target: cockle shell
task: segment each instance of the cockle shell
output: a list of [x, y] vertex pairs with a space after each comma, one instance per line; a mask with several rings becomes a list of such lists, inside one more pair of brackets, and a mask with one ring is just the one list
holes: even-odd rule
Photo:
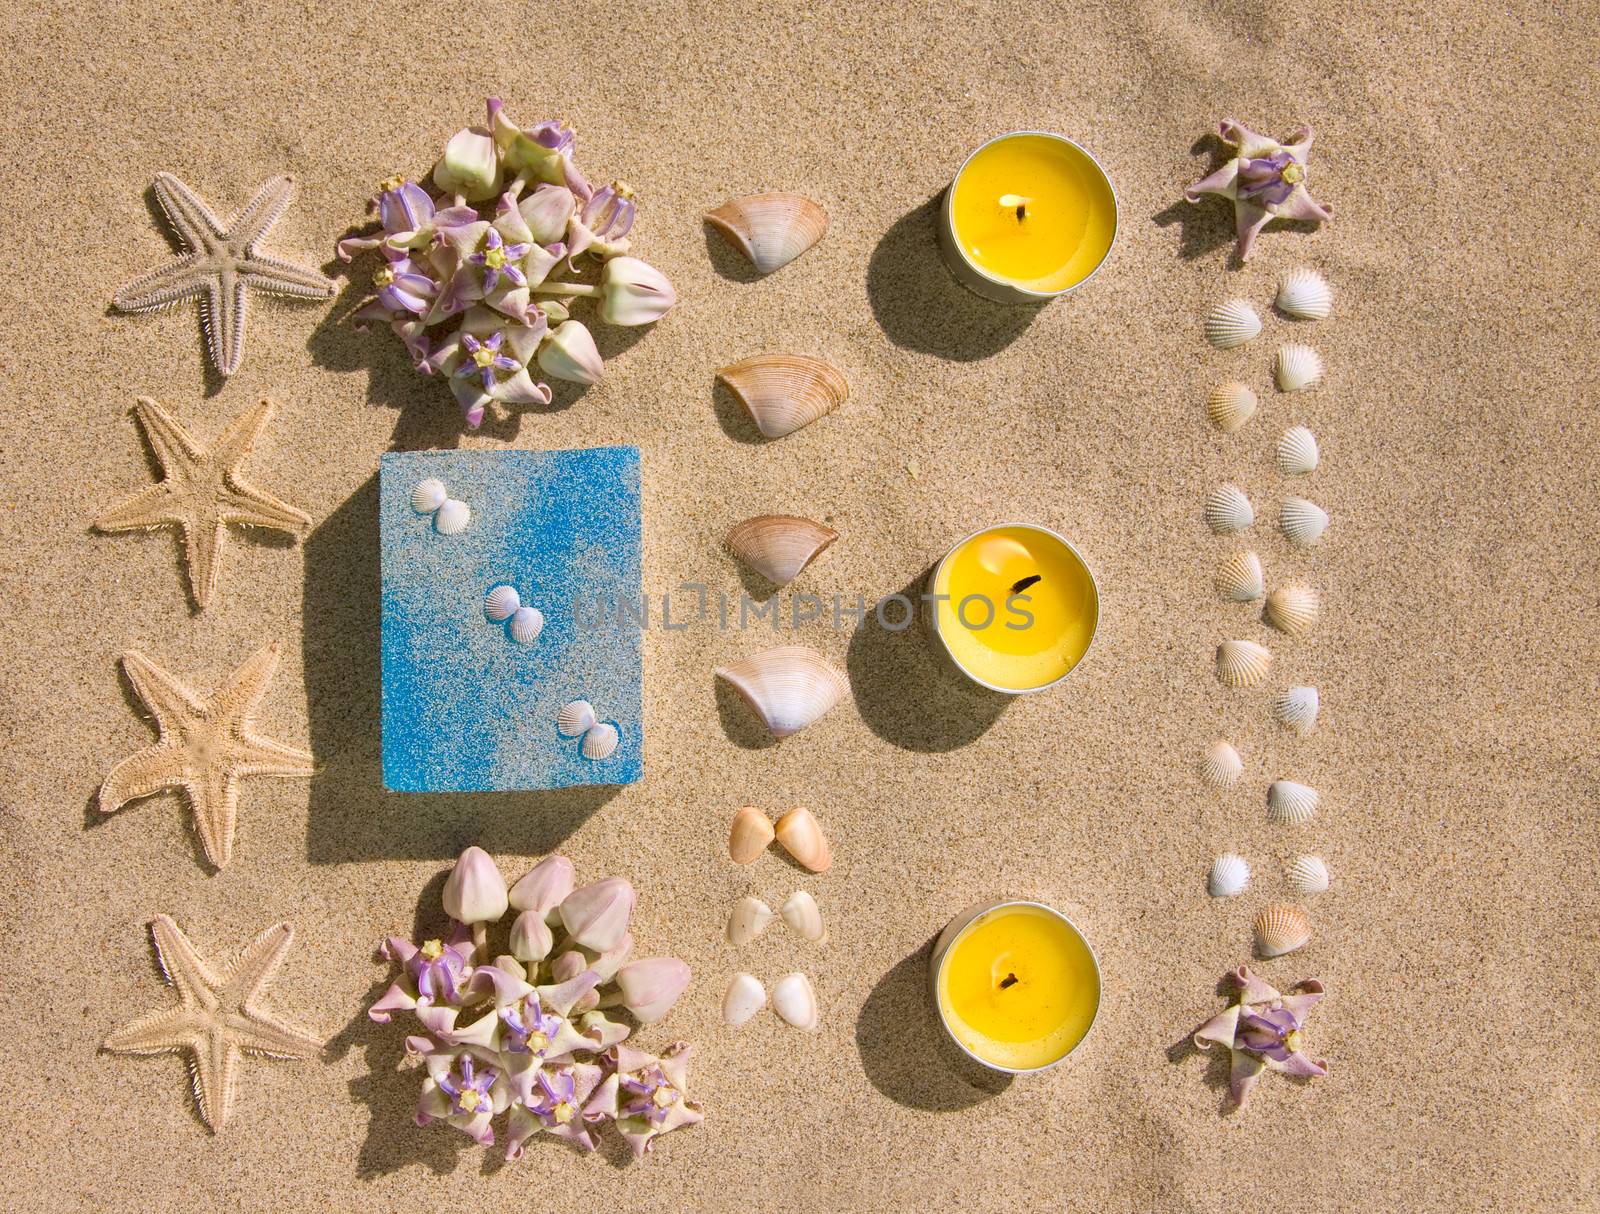
[[734, 975], [724, 996], [722, 1010], [725, 1023], [734, 1027], [743, 1025], [756, 1015], [766, 1004], [767, 996], [762, 983], [752, 974], [741, 972]]
[[1218, 385], [1211, 390], [1207, 402], [1207, 413], [1210, 420], [1217, 428], [1228, 434], [1237, 432], [1253, 417], [1258, 407], [1258, 395], [1248, 386], [1239, 382], [1227, 382]]
[[818, 905], [814, 897], [807, 891], [801, 890], [793, 893], [780, 907], [780, 915], [788, 928], [807, 941], [819, 943], [825, 940], [826, 934]]
[[775, 837], [775, 832], [772, 823], [760, 809], [746, 805], [737, 811], [731, 824], [728, 847], [730, 856], [734, 862], [743, 865], [752, 863], [763, 854]]
[[1309, 587], [1296, 585], [1277, 588], [1267, 596], [1264, 615], [1268, 622], [1288, 635], [1299, 635], [1308, 631], [1315, 623], [1318, 617], [1320, 604], [1317, 592]]
[[1298, 546], [1311, 546], [1319, 541], [1329, 522], [1329, 517], [1318, 505], [1304, 498], [1290, 497], [1281, 504], [1279, 517], [1280, 529], [1289, 541]]
[[575, 700], [565, 704], [557, 713], [557, 728], [562, 735], [569, 737], [576, 737], [585, 733], [597, 723], [597, 715], [592, 705], [586, 700]]
[[1275, 302], [1278, 309], [1285, 314], [1299, 319], [1320, 320], [1330, 315], [1333, 301], [1331, 289], [1323, 276], [1317, 271], [1307, 268], [1296, 268], [1286, 273], [1280, 282]]
[[760, 433], [768, 439], [783, 437], [832, 412], [849, 397], [848, 383], [840, 372], [823, 360], [804, 355], [770, 354], [753, 357], [720, 369], [716, 374], [747, 410]]
[[815, 202], [800, 195], [779, 192], [739, 197], [705, 213], [704, 218], [713, 225], [764, 275], [788, 263], [820, 241], [827, 228], [827, 215]]
[[449, 535], [459, 534], [466, 529], [470, 520], [470, 509], [467, 504], [458, 500], [447, 498], [439, 507], [434, 517], [435, 527], [440, 534]]
[[1208, 875], [1208, 892], [1213, 897], [1231, 897], [1239, 895], [1248, 888], [1251, 875], [1248, 863], [1241, 857], [1232, 853], [1225, 853], [1214, 860]]
[[1273, 718], [1282, 726], [1301, 736], [1309, 735], [1314, 729], [1320, 706], [1319, 692], [1314, 686], [1292, 686], [1280, 693], [1273, 701], [1272, 710]]
[[1206, 316], [1204, 322], [1204, 333], [1208, 342], [1217, 349], [1229, 349], [1242, 345], [1256, 337], [1261, 332], [1262, 323], [1258, 313], [1248, 301], [1236, 298], [1228, 300], [1214, 307]]
[[772, 1001], [774, 1009], [782, 1019], [797, 1029], [812, 1031], [818, 1026], [819, 1018], [816, 996], [809, 978], [803, 973], [794, 972], [781, 977], [773, 989]]
[[520, 596], [514, 587], [507, 585], [496, 585], [485, 595], [484, 608], [486, 616], [492, 621], [503, 622], [511, 618], [521, 606]]
[[1273, 659], [1270, 651], [1259, 643], [1247, 640], [1225, 640], [1216, 649], [1216, 670], [1218, 678], [1224, 685], [1235, 688], [1251, 687], [1261, 682], [1266, 675]]
[[1216, 589], [1223, 598], [1237, 602], [1250, 602], [1262, 597], [1265, 592], [1263, 568], [1259, 557], [1253, 550], [1234, 554], [1219, 568], [1215, 580]]
[[1276, 460], [1279, 470], [1285, 475], [1295, 476], [1308, 474], [1317, 468], [1320, 458], [1319, 448], [1313, 432], [1303, 425], [1289, 428], [1280, 436], [1276, 449]]
[[1320, 355], [1311, 347], [1302, 343], [1286, 343], [1277, 350], [1275, 361], [1275, 381], [1280, 391], [1291, 392], [1306, 390], [1320, 381], [1324, 373], [1324, 366]]
[[1243, 773], [1243, 761], [1237, 750], [1228, 742], [1219, 740], [1208, 749], [1201, 763], [1201, 776], [1208, 785], [1218, 788], [1227, 788], [1235, 784]]
[[538, 609], [530, 606], [519, 606], [511, 616], [510, 631], [513, 639], [520, 644], [530, 644], [537, 640], [544, 627], [544, 617]]
[[803, 517], [788, 515], [763, 515], [748, 519], [734, 526], [728, 533], [724, 543], [733, 555], [775, 585], [784, 586], [793, 580], [819, 555], [838, 538], [838, 533], [825, 525]]
[[1325, 861], [1316, 855], [1301, 855], [1291, 864], [1287, 876], [1290, 887], [1300, 894], [1306, 896], [1313, 896], [1326, 891], [1330, 884], [1330, 875]]
[[616, 750], [619, 744], [619, 733], [615, 726], [605, 721], [593, 725], [584, 732], [580, 749], [584, 758], [595, 761], [603, 760], [610, 757]]
[[1267, 796], [1268, 816], [1270, 822], [1285, 825], [1296, 825], [1309, 821], [1317, 814], [1320, 804], [1320, 795], [1316, 789], [1290, 780], [1276, 780], [1269, 787]]
[[1263, 958], [1273, 958], [1297, 950], [1309, 942], [1312, 933], [1308, 917], [1298, 908], [1289, 904], [1275, 903], [1267, 906], [1257, 916], [1253, 925], [1258, 953]]
[[817, 721], [837, 704], [848, 692], [848, 682], [816, 650], [805, 646], [779, 646], [715, 668], [715, 675], [729, 683], [761, 718], [774, 737], [784, 738]]
[[430, 477], [417, 483], [411, 494], [411, 505], [418, 514], [429, 514], [439, 509], [447, 499], [446, 487], [439, 479]]
[[1235, 533], [1246, 529], [1254, 523], [1254, 510], [1247, 496], [1238, 487], [1231, 484], [1223, 484], [1212, 490], [1205, 501], [1204, 518], [1210, 529], [1217, 534]]
[[776, 839], [792, 857], [806, 868], [818, 873], [826, 871], [832, 864], [831, 847], [815, 817], [807, 807], [795, 807], [780, 817], [775, 826]]
[[754, 940], [763, 932], [774, 916], [770, 907], [758, 898], [746, 895], [734, 904], [728, 920], [726, 931], [729, 942], [737, 946], [742, 946]]

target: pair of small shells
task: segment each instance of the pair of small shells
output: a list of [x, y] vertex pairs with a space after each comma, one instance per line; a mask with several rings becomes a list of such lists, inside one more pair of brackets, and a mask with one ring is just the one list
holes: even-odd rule
[[464, 502], [448, 497], [446, 486], [439, 479], [430, 477], [418, 482], [411, 493], [411, 505], [418, 514], [433, 514], [435, 528], [440, 534], [454, 535], [464, 531], [470, 520], [470, 509]]
[[[1210, 896], [1221, 898], [1237, 896], [1248, 888], [1251, 878], [1250, 866], [1242, 857], [1234, 853], [1225, 853], [1215, 859], [1208, 873], [1207, 886]], [[1303, 855], [1296, 858], [1288, 869], [1287, 878], [1289, 886], [1302, 896], [1313, 896], [1327, 890], [1331, 881], [1326, 862], [1314, 855]]]
[[[761, 935], [774, 917], [772, 909], [758, 897], [746, 896], [738, 901], [731, 910], [726, 929], [727, 940], [737, 946], [746, 945]], [[801, 938], [814, 943], [823, 943], [827, 937], [817, 902], [809, 892], [801, 890], [793, 893], [782, 905], [778, 913], [787, 927]]]
[[563, 735], [569, 737], [581, 737], [580, 751], [587, 760], [598, 761], [608, 758], [616, 751], [620, 740], [619, 732], [613, 723], [599, 721], [591, 703], [586, 700], [575, 700], [564, 705], [557, 713], [557, 729]]
[[818, 556], [838, 538], [837, 532], [821, 523], [799, 516], [785, 515], [762, 515], [745, 520], [731, 528], [724, 541], [729, 552], [774, 585], [787, 586]]
[[503, 584], [494, 586], [485, 596], [484, 605], [485, 615], [492, 621], [498, 623], [509, 621], [509, 630], [513, 639], [520, 644], [533, 644], [542, 632], [545, 622], [542, 613], [536, 608], [522, 603], [518, 591], [510, 585]]
[[[788, 1024], [804, 1031], [815, 1031], [820, 1019], [815, 991], [808, 977], [804, 973], [794, 972], [781, 977], [773, 989], [772, 1001], [775, 1012]], [[723, 1000], [723, 1018], [728, 1025], [737, 1027], [749, 1022], [767, 1003], [767, 994], [759, 979], [750, 973], [741, 972], [734, 975]]]
[[714, 669], [715, 675], [730, 684], [762, 720], [774, 737], [787, 737], [820, 719], [843, 699], [849, 688], [845, 676], [832, 667], [818, 651], [806, 646], [779, 646]]
[[731, 825], [728, 845], [730, 857], [740, 865], [752, 864], [766, 849], [775, 838], [798, 862], [811, 871], [820, 873], [832, 866], [831, 847], [817, 820], [808, 808], [796, 807], [783, 814], [774, 826], [762, 811], [751, 805], [738, 810]]
[[[1331, 289], [1321, 274], [1311, 269], [1297, 268], [1287, 273], [1279, 283], [1275, 303], [1279, 311], [1294, 318], [1320, 320], [1331, 314], [1333, 300]], [[1206, 316], [1203, 325], [1206, 338], [1217, 349], [1228, 349], [1242, 345], [1258, 336], [1262, 329], [1261, 317], [1247, 300], [1235, 298], [1216, 305]]]
[[789, 263], [820, 241], [827, 229], [827, 216], [820, 206], [806, 197], [792, 193], [774, 192], [735, 198], [704, 214], [704, 219], [711, 224], [764, 275]]
[[849, 386], [842, 373], [822, 359], [804, 355], [778, 353], [755, 356], [719, 369], [717, 375], [745, 409], [763, 437], [771, 439], [787, 436], [837, 409], [849, 397]]

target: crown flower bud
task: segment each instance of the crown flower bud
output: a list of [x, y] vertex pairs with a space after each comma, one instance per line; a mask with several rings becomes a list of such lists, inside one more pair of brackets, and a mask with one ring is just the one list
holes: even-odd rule
[[546, 373], [556, 378], [587, 385], [597, 383], [603, 374], [603, 362], [590, 332], [580, 321], [566, 320], [547, 336], [537, 355], [538, 366]]
[[553, 853], [542, 860], [509, 890], [509, 905], [519, 911], [534, 911], [542, 916], [555, 909], [575, 888], [575, 872], [571, 861], [563, 856]]
[[476, 846], [471, 846], [461, 854], [445, 883], [443, 893], [444, 910], [452, 918], [468, 925], [495, 921], [505, 914], [508, 906], [508, 892], [504, 879], [488, 854]]
[[641, 1024], [651, 1024], [664, 1018], [686, 988], [691, 978], [690, 966], [677, 958], [660, 957], [634, 961], [624, 965], [618, 970], [615, 978], [623, 1004]]
[[535, 911], [529, 910], [520, 913], [514, 921], [510, 930], [509, 945], [512, 956], [522, 962], [535, 962], [543, 960], [554, 946], [552, 932], [543, 915]]
[[653, 323], [666, 314], [676, 303], [676, 294], [666, 277], [642, 260], [629, 256], [618, 256], [607, 261], [602, 275], [599, 314], [606, 323], [623, 326], [635, 326]]
[[626, 934], [636, 900], [636, 894], [631, 884], [623, 878], [607, 878], [575, 890], [561, 903], [560, 913], [563, 924], [575, 943], [583, 947], [604, 953], [618, 946]]
[[576, 198], [570, 190], [560, 185], [542, 184], [518, 203], [518, 209], [535, 242], [542, 245], [549, 245], [563, 240], [568, 224], [576, 209]]
[[433, 170], [433, 179], [439, 188], [448, 193], [462, 195], [468, 202], [480, 202], [495, 196], [500, 192], [502, 177], [494, 136], [479, 128], [466, 128], [459, 131], [448, 141], [443, 155]]

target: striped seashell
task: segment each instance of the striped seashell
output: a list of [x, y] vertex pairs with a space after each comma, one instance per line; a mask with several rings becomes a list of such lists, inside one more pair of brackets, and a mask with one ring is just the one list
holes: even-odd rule
[[1287, 904], [1275, 903], [1269, 905], [1258, 914], [1253, 925], [1258, 954], [1263, 958], [1272, 958], [1295, 951], [1309, 942], [1312, 932], [1308, 917], [1298, 908]]
[[1249, 865], [1242, 857], [1232, 853], [1225, 853], [1215, 859], [1209, 871], [1207, 885], [1209, 896], [1221, 898], [1237, 896], [1248, 888], [1251, 876]]
[[1308, 474], [1318, 468], [1320, 456], [1317, 440], [1310, 429], [1302, 425], [1289, 428], [1280, 436], [1276, 449], [1276, 462], [1279, 469], [1284, 475], [1295, 476]]
[[591, 703], [586, 700], [579, 699], [567, 703], [557, 713], [557, 728], [562, 735], [569, 737], [579, 737], [588, 731], [597, 721], [596, 713]]
[[536, 608], [529, 606], [521, 606], [511, 615], [510, 630], [513, 639], [520, 644], [531, 644], [538, 639], [543, 630], [545, 622], [542, 613]]
[[720, 369], [716, 374], [745, 408], [763, 437], [770, 439], [786, 436], [834, 411], [849, 397], [848, 383], [839, 371], [823, 360], [805, 355], [771, 354], [753, 357]]
[[1229, 349], [1245, 344], [1261, 333], [1262, 322], [1254, 307], [1246, 300], [1236, 298], [1228, 300], [1214, 307], [1205, 318], [1203, 327], [1206, 340], [1214, 347], [1220, 350]]
[[485, 595], [484, 608], [486, 616], [494, 622], [503, 622], [511, 618], [521, 606], [520, 596], [514, 587], [502, 584], [494, 587]]
[[1266, 647], [1250, 640], [1226, 640], [1217, 647], [1216, 656], [1217, 677], [1224, 685], [1235, 688], [1254, 687], [1264, 679], [1272, 663], [1272, 655]]
[[1225, 599], [1236, 602], [1250, 602], [1261, 598], [1265, 592], [1263, 568], [1259, 557], [1254, 551], [1245, 551], [1232, 556], [1219, 568], [1215, 581], [1217, 591]]
[[422, 480], [413, 489], [410, 500], [413, 508], [418, 514], [430, 514], [439, 509], [447, 499], [446, 486], [436, 478], [429, 477]]
[[1226, 433], [1232, 434], [1241, 429], [1256, 413], [1259, 404], [1257, 395], [1251, 388], [1241, 382], [1227, 382], [1218, 385], [1211, 390], [1207, 400], [1207, 413], [1210, 420], [1216, 427]]
[[760, 717], [774, 737], [786, 738], [818, 720], [842, 700], [849, 690], [845, 676], [832, 667], [820, 653], [807, 646], [779, 646], [715, 668], [715, 675], [730, 684]]
[[1237, 783], [1243, 772], [1243, 761], [1237, 750], [1228, 742], [1219, 740], [1208, 749], [1202, 760], [1200, 769], [1203, 780], [1209, 785], [1216, 788], [1228, 788]]
[[1276, 780], [1269, 787], [1267, 796], [1268, 820], [1276, 824], [1285, 825], [1298, 825], [1309, 821], [1316, 816], [1320, 806], [1320, 795], [1316, 789], [1290, 780]]
[[1295, 268], [1286, 273], [1280, 282], [1275, 302], [1279, 311], [1296, 319], [1321, 320], [1330, 316], [1333, 302], [1331, 289], [1323, 276], [1317, 271], [1306, 268]]
[[1275, 722], [1301, 736], [1309, 735], [1315, 727], [1320, 705], [1318, 689], [1312, 686], [1293, 686], [1280, 693], [1273, 701], [1272, 714]]
[[1287, 539], [1296, 546], [1307, 547], [1317, 543], [1328, 526], [1329, 516], [1316, 504], [1304, 498], [1292, 497], [1285, 500], [1280, 508], [1279, 518], [1280, 528]]
[[448, 499], [443, 502], [434, 516], [435, 528], [442, 535], [454, 535], [463, 532], [470, 522], [470, 509], [465, 503], [455, 499]]
[[1314, 896], [1326, 891], [1330, 884], [1330, 874], [1325, 861], [1316, 855], [1301, 855], [1293, 862], [1288, 870], [1287, 879], [1290, 887], [1303, 896]]
[[1316, 385], [1324, 376], [1324, 364], [1319, 354], [1311, 347], [1302, 343], [1285, 343], [1277, 352], [1275, 359], [1275, 380], [1279, 390], [1286, 393], [1306, 390]]
[[803, 517], [786, 515], [764, 515], [744, 520], [729, 531], [725, 540], [726, 547], [735, 557], [777, 586], [784, 586], [791, 582], [819, 555], [838, 538], [838, 533], [825, 525]]
[[1288, 635], [1302, 635], [1315, 624], [1319, 614], [1320, 605], [1318, 593], [1309, 587], [1297, 585], [1277, 588], [1267, 596], [1264, 615], [1268, 622]]
[[1231, 484], [1222, 484], [1209, 493], [1204, 506], [1204, 518], [1209, 528], [1216, 534], [1227, 534], [1241, 532], [1254, 523], [1254, 510], [1247, 496], [1238, 487]]
[[619, 734], [615, 726], [609, 723], [603, 722], [592, 725], [584, 734], [581, 743], [581, 752], [586, 759], [597, 761], [609, 758], [616, 750], [619, 744]]
[[790, 262], [820, 241], [827, 228], [827, 216], [820, 206], [806, 197], [789, 193], [766, 193], [735, 198], [704, 214], [704, 219], [715, 227], [764, 275]]

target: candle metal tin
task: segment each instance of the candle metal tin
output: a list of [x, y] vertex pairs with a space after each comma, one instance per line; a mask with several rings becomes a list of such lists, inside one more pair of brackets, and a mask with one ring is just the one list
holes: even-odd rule
[[[1014, 130], [994, 137], [970, 152], [943, 195], [938, 233], [939, 242], [944, 259], [958, 282], [976, 294], [995, 302], [1010, 304], [1039, 304], [1069, 293], [1089, 282], [1109, 259], [1120, 228], [1120, 207], [1113, 184], [1104, 169], [1088, 150], [1069, 138], [1052, 132], [1029, 130]], [[1091, 272], [1079, 281], [1056, 291], [1036, 291], [993, 275], [976, 265], [967, 254], [956, 237], [952, 210], [956, 184], [967, 167], [980, 152], [993, 144], [1018, 136], [1036, 136], [1057, 141], [1070, 146], [1083, 156], [1093, 167], [1111, 195], [1113, 207], [1111, 239], [1104, 255]]]
[[[1059, 1066], [1079, 1050], [1092, 1034], [1103, 999], [1103, 977], [1098, 957], [1087, 937], [1068, 917], [1049, 905], [1029, 899], [1008, 899], [971, 905], [950, 920], [935, 942], [929, 959], [930, 991], [935, 1012], [950, 1039], [962, 1053], [987, 1069], [1008, 1074], [1032, 1074]], [[990, 912], [1012, 907], [1031, 907], [1043, 911], [1061, 922], [1082, 942], [1093, 963], [1097, 987], [1095, 1011], [1082, 1037], [1059, 1058], [1035, 1068], [1013, 1068], [985, 1059], [968, 1048], [958, 1037], [946, 1019], [940, 1005], [939, 986], [944, 961], [963, 932], [980, 917]]]
[[[1056, 686], [1072, 674], [1088, 656], [1098, 631], [1100, 591], [1093, 569], [1068, 538], [1053, 530], [1038, 524], [1015, 522], [1003, 522], [979, 528], [957, 541], [930, 570], [925, 585], [923, 620], [951, 665], [974, 683], [991, 690], [1010, 695], [1033, 694]], [[1096, 607], [1095, 616], [1084, 652], [1074, 664], [1055, 679], [1036, 687], [1020, 688], [1003, 687], [986, 680], [963, 665], [952, 650], [939, 622], [938, 606], [932, 597], [944, 566], [960, 548], [986, 532], [1014, 528], [1036, 532], [1060, 543], [1082, 567], [1094, 591]]]

